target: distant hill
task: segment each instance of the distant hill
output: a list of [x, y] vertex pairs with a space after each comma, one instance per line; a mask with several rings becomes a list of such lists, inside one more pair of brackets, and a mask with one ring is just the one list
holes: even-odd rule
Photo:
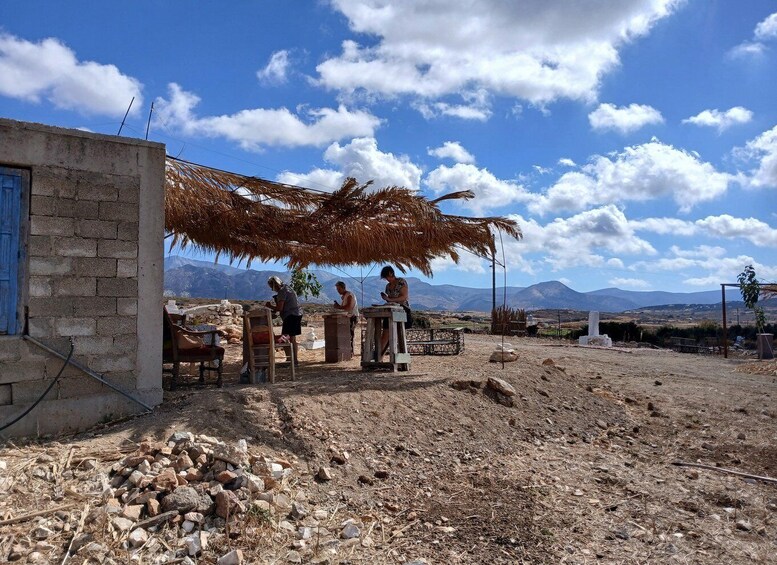
[[[575, 291], [558, 281], [536, 283], [528, 287], [507, 287], [506, 294], [508, 306], [530, 309], [557, 309], [596, 310], [604, 312], [616, 312], [672, 304], [718, 304], [721, 298], [720, 291], [677, 293], [661, 291], [633, 291], [611, 288], [582, 293]], [[242, 300], [269, 300], [272, 294], [266, 281], [272, 274], [285, 278], [289, 275], [283, 271], [261, 271], [245, 269], [175, 256], [165, 258], [164, 290], [180, 296], [185, 293], [193, 297]], [[435, 285], [408, 276], [411, 293], [411, 303], [414, 309], [456, 311], [490, 311], [492, 299], [491, 288], [474, 288], [451, 285]], [[321, 297], [309, 301], [319, 303], [329, 303], [338, 298], [333, 283], [342, 279], [356, 294], [360, 304], [381, 303], [379, 295], [386, 283], [376, 276], [367, 277], [362, 283], [344, 276], [321, 270], [313, 270], [323, 287]], [[728, 301], [740, 298], [736, 288], [726, 293]], [[497, 288], [497, 303], [501, 304], [505, 292], [504, 288]]]

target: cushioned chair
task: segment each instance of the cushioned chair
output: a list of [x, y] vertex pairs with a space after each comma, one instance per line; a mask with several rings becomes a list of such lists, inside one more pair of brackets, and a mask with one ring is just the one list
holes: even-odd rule
[[175, 389], [179, 383], [180, 363], [199, 363], [199, 384], [205, 384], [205, 372], [217, 371], [216, 385], [221, 388], [222, 384], [223, 361], [225, 349], [220, 346], [206, 344], [203, 338], [211, 334], [211, 344], [215, 343], [216, 330], [202, 331], [191, 330], [185, 326], [185, 315], [169, 314], [165, 307], [164, 312], [163, 339], [163, 364], [172, 364], [172, 368], [162, 370], [172, 374], [170, 390]]

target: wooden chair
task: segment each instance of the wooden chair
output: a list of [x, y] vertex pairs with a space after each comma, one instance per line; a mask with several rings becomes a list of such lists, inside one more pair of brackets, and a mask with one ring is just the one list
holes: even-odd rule
[[[272, 312], [269, 308], [259, 307], [244, 314], [243, 348], [244, 354], [244, 361], [248, 366], [249, 382], [256, 385], [259, 381], [258, 371], [266, 370], [268, 383], [275, 383], [276, 367], [289, 366], [291, 379], [295, 381], [295, 363], [293, 347], [290, 342], [277, 342], [273, 329], [272, 318]], [[286, 355], [286, 360], [282, 362], [276, 361], [276, 352], [280, 348]]]
[[[225, 351], [224, 347], [206, 344], [203, 338], [207, 335], [211, 335], [211, 344], [215, 343], [216, 330], [202, 331], [197, 331], [186, 328], [185, 323], [185, 315], [168, 313], [165, 307], [164, 312], [163, 339], [163, 364], [172, 364], [172, 368], [168, 369], [163, 368], [163, 372], [167, 372], [172, 374], [170, 390], [175, 389], [179, 385], [180, 369], [180, 363], [199, 363], [199, 384], [205, 384], [205, 372], [217, 371], [217, 386], [222, 387], [223, 362]], [[189, 340], [199, 341], [199, 345], [191, 347], [183, 347], [184, 342]]]

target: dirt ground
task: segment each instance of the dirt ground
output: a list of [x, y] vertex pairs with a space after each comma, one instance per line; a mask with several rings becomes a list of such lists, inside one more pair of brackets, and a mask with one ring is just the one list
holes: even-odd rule
[[[190, 387], [166, 394], [165, 403], [151, 414], [75, 436], [18, 446], [8, 443], [0, 451], [0, 458], [18, 477], [41, 452], [57, 460], [95, 458], [105, 468], [143, 439], [165, 440], [178, 429], [217, 437], [229, 442], [246, 439], [251, 449], [290, 461], [296, 471], [294, 487], [304, 490], [310, 506], [360, 517], [371, 534], [325, 561], [308, 555], [302, 562], [471, 564], [520, 563], [777, 563], [777, 481], [772, 484], [704, 469], [672, 465], [677, 461], [705, 464], [751, 474], [777, 477], [777, 363], [647, 349], [587, 348], [534, 339], [512, 339], [519, 361], [503, 365], [487, 361], [499, 337], [467, 335], [465, 352], [458, 356], [414, 356], [409, 373], [362, 373], [357, 360], [335, 364], [323, 364], [323, 350], [303, 351], [297, 380], [267, 385], [238, 385], [240, 346], [230, 346], [224, 389]], [[56, 493], [42, 479], [11, 487], [0, 499], [0, 519], [89, 497], [89, 491]], [[246, 536], [233, 539], [232, 547], [244, 547], [254, 563], [287, 563], [291, 547]], [[475, 386], [459, 390], [450, 385], [457, 380], [485, 381], [491, 375], [505, 380], [519, 392], [514, 407], [502, 406]], [[11, 547], [34, 523], [0, 526], [0, 562]], [[69, 538], [64, 534], [44, 562], [61, 562]], [[320, 482], [314, 477], [320, 466], [330, 466], [333, 480]], [[215, 563], [218, 553], [204, 551], [198, 563]], [[126, 551], [116, 562], [129, 562]], [[76, 555], [69, 562], [86, 563]]]

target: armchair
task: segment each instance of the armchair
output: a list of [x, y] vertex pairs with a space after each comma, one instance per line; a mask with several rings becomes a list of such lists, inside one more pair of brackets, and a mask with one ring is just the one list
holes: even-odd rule
[[165, 307], [164, 312], [163, 339], [163, 364], [172, 364], [172, 368], [163, 368], [163, 372], [167, 372], [172, 374], [170, 389], [174, 390], [179, 384], [180, 370], [180, 363], [199, 363], [199, 384], [205, 384], [205, 372], [217, 371], [217, 376], [216, 386], [221, 387], [222, 383], [223, 361], [225, 349], [220, 346], [206, 344], [203, 339], [205, 335], [212, 335], [211, 344], [215, 343], [216, 330], [202, 331], [191, 330], [185, 326], [185, 315], [169, 314]]

